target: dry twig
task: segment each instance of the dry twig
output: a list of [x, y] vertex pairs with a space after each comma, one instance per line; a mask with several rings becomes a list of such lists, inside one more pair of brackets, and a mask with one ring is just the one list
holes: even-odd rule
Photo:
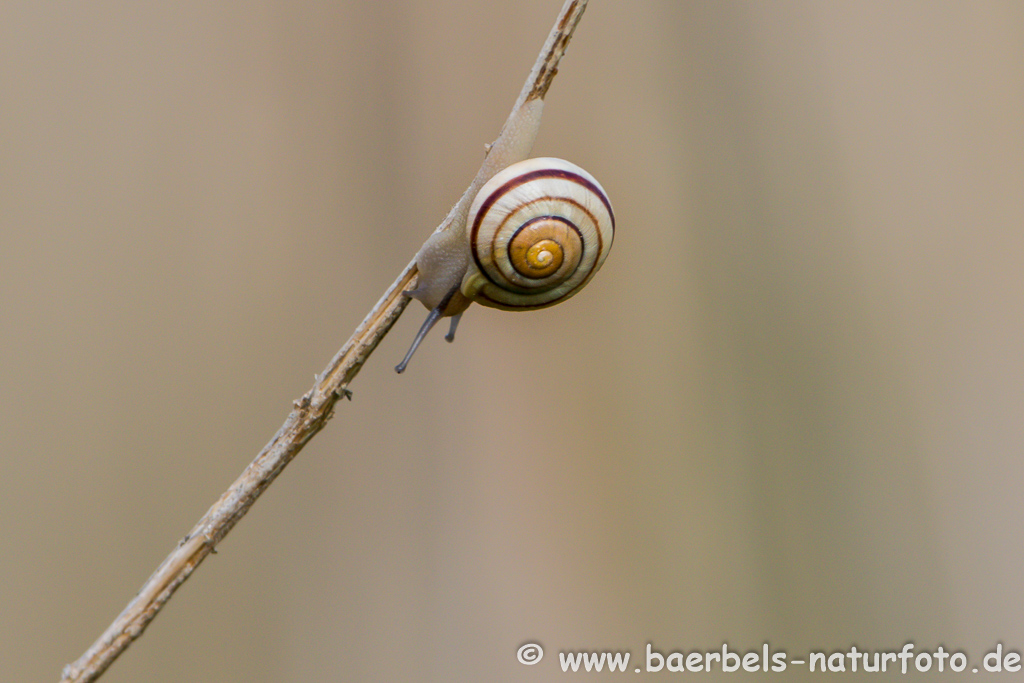
[[[410, 262], [318, 378], [313, 388], [298, 400], [281, 428], [240, 476], [179, 543], [110, 626], [79, 659], [63, 668], [62, 683], [95, 681], [143, 631], [181, 585], [233, 527], [284, 468], [332, 417], [336, 400], [350, 394], [347, 387], [409, 302], [401, 293], [414, 287], [418, 276], [415, 262]], [[492, 145], [477, 176], [437, 230], [463, 230], [470, 201], [482, 185], [495, 173], [513, 162], [527, 157], [538, 129], [543, 101], [564, 52], [588, 0], [567, 0], [497, 140]]]

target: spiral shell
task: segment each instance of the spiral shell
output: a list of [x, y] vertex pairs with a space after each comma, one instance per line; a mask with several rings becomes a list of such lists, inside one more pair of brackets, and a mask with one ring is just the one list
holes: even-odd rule
[[497, 174], [482, 187], [470, 207], [466, 229], [472, 256], [469, 270], [463, 280], [461, 290], [465, 296], [487, 306], [512, 310], [534, 309], [550, 306], [572, 296], [593, 277], [609, 253], [614, 235], [614, 214], [604, 189], [587, 171], [567, 161], [553, 158], [534, 158], [513, 164]]

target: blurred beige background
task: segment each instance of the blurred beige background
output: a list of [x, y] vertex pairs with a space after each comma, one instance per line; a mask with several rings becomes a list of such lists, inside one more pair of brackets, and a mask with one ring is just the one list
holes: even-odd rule
[[[812, 649], [964, 649], [974, 666], [994, 644], [1024, 648], [1024, 464], [1024, 5], [1019, 2], [592, 2], [552, 87], [535, 153], [570, 158], [598, 176], [617, 207], [617, 244], [599, 277], [569, 304], [528, 315], [471, 308], [451, 347], [436, 330], [401, 378], [392, 371], [426, 312], [414, 304], [373, 356], [327, 430], [313, 441], [103, 681], [561, 681], [556, 652], [569, 649], [668, 650], [759, 649], [763, 641], [795, 657]], [[516, 96], [562, 1], [368, 3], [25, 3], [0, 4], [0, 429], [5, 451], [0, 497], [0, 680], [52, 680], [99, 635], [178, 540], [247, 464], [467, 185]], [[548, 656], [530, 669], [515, 662], [516, 648], [534, 639]], [[543, 356], [550, 391], [537, 391], [532, 361]], [[793, 668], [777, 680], [809, 680]]]

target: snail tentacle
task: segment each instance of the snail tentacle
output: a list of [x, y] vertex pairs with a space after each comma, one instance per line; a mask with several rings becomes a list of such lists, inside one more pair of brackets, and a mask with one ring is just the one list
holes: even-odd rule
[[[403, 359], [395, 368], [396, 373], [401, 374], [406, 368], [409, 362], [423, 340], [432, 328], [443, 315], [454, 297], [459, 293], [458, 286], [452, 288], [436, 307], [430, 310], [427, 317], [417, 333], [407, 353]], [[447, 341], [454, 341], [454, 331], [458, 321], [461, 317], [461, 311], [453, 316], [453, 323], [447, 336], [452, 337]], [[402, 292], [407, 296], [415, 296], [416, 290]]]
[[449, 331], [445, 336], [445, 340], [450, 343], [454, 341], [455, 337], [456, 330], [463, 314], [464, 313], [459, 313], [452, 316], [450, 324]]

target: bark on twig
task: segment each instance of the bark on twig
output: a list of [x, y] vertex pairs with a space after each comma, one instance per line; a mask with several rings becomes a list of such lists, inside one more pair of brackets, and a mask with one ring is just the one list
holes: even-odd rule
[[[310, 391], [294, 402], [293, 409], [279, 430], [242, 474], [213, 505], [163, 562], [121, 613], [92, 646], [77, 660], [63, 668], [62, 683], [95, 681], [143, 631], [176, 591], [240, 519], [283, 469], [332, 417], [336, 401], [349, 393], [347, 387], [370, 355], [401, 314], [409, 300], [401, 292], [414, 288], [418, 275], [414, 260], [401, 273], [317, 379]], [[482, 185], [512, 158], [523, 156], [529, 151], [539, 125], [541, 105], [574, 30], [587, 4], [587, 0], [567, 0], [498, 138], [492, 145], [476, 178], [437, 230], [462, 229], [471, 199]]]

